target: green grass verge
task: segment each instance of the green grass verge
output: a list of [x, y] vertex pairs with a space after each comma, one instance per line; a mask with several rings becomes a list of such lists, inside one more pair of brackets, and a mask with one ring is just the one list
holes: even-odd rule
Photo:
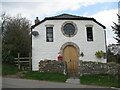
[[82, 84], [95, 85], [101, 86], [114, 87], [120, 88], [120, 84], [117, 82], [119, 82], [119, 78], [118, 77], [114, 75], [102, 74], [97, 74], [93, 75], [86, 75], [80, 76], [80, 83]]
[[30, 71], [28, 72], [21, 77], [22, 78], [30, 79], [35, 80], [40, 80], [53, 81], [61, 82], [65, 82], [68, 77], [65, 75], [60, 73], [50, 72], [40, 72], [34, 71]]
[[19, 72], [21, 71], [19, 70], [18, 69], [18, 68], [12, 65], [8, 64], [2, 64], [2, 75], [13, 75]]

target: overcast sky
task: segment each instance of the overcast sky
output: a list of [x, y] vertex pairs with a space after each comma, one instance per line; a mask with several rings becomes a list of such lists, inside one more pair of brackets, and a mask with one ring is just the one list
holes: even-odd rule
[[107, 44], [117, 43], [116, 42], [116, 41], [113, 37], [115, 36], [113, 31], [112, 30], [111, 26], [113, 26], [113, 22], [118, 22], [117, 18], [118, 10], [118, 1], [120, 0], [2, 0], [2, 2], [0, 3], [2, 6], [2, 12], [6, 12], [8, 14], [12, 16], [16, 16], [17, 14], [21, 14], [22, 16], [27, 18], [27, 19], [31, 20], [31, 23], [34, 24], [34, 19], [37, 17], [39, 17], [40, 20], [42, 20], [46, 17], [54, 16], [57, 15], [65, 13], [70, 14], [81, 16], [93, 17], [94, 18], [99, 22], [105, 26], [106, 26], [107, 38]]

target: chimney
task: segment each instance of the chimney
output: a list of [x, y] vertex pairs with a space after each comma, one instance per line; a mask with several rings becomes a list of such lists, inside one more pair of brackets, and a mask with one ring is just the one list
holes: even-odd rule
[[39, 23], [41, 21], [37, 18], [39, 17], [36, 17], [35, 24]]

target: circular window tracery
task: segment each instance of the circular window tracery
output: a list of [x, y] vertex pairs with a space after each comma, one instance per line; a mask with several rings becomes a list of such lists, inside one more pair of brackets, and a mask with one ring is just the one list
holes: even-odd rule
[[68, 24], [64, 25], [63, 29], [64, 33], [70, 37], [72, 34], [73, 36], [75, 32], [75, 28], [74, 25], [70, 24], [72, 23], [66, 23]]
[[76, 24], [75, 24], [72, 22], [65, 22], [64, 24], [63, 22], [62, 28], [62, 32], [65, 36], [70, 37], [72, 37], [77, 33], [77, 29]]

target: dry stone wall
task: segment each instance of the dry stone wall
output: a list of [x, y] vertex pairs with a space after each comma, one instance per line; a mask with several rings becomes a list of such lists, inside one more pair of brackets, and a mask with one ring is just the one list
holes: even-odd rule
[[119, 74], [120, 76], [120, 65], [118, 64], [111, 63], [107, 63], [93, 62], [86, 62], [80, 61], [80, 73], [81, 75], [86, 74], [104, 74], [102, 73], [107, 74]]
[[40, 61], [39, 64], [39, 71], [42, 72], [57, 72], [65, 74], [67, 73], [66, 69], [67, 71], [66, 66], [67, 68], [66, 64], [67, 65], [65, 61], [61, 61], [51, 60], [43, 60], [45, 61]]
[[[79, 65], [79, 72], [77, 72], [81, 75], [88, 74], [116, 74], [120, 75], [120, 66], [119, 64], [109, 63], [92, 62], [91, 61], [87, 62], [84, 61], [84, 62], [80, 60]], [[42, 72], [57, 72], [62, 73], [66, 75], [67, 73], [67, 63], [64, 61], [49, 60], [43, 60], [39, 62], [39, 71]]]

